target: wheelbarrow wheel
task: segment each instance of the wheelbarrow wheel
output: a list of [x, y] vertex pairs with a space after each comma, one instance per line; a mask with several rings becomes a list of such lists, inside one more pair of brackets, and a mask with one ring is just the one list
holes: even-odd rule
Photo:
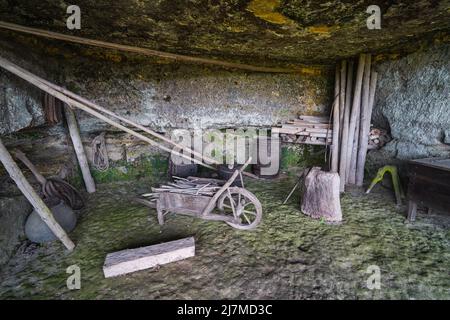
[[254, 229], [260, 222], [262, 218], [262, 206], [260, 202], [254, 194], [243, 188], [235, 187], [231, 187], [221, 195], [221, 196], [218, 200], [217, 205], [218, 209], [227, 215], [234, 216], [234, 222], [226, 222], [231, 226], [237, 229], [246, 230]]

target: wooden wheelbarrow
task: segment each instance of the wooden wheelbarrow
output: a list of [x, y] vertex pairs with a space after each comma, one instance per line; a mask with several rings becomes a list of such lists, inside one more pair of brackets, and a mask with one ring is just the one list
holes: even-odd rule
[[[215, 179], [206, 179], [191, 177], [185, 180], [191, 182], [196, 181], [196, 193], [187, 193], [186, 188], [157, 189], [157, 193], [148, 194], [154, 197], [151, 201], [138, 198], [134, 200], [156, 209], [158, 216], [158, 221], [160, 225], [164, 225], [164, 216], [170, 212], [196, 217], [207, 220], [222, 221], [237, 229], [246, 230], [254, 229], [260, 222], [262, 218], [262, 205], [255, 195], [243, 187], [232, 187], [233, 182], [239, 176], [244, 187], [242, 173], [251, 161], [251, 157], [241, 168], [235, 171], [228, 181], [226, 181], [220, 188], [217, 184], [212, 188], [208, 182]], [[211, 195], [206, 195], [201, 191], [207, 189], [216, 191]], [[219, 212], [213, 212], [216, 207]], [[199, 184], [198, 181], [205, 181]]]

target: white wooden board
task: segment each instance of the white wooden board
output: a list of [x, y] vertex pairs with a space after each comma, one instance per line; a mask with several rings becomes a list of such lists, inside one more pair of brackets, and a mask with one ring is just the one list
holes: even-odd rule
[[103, 268], [105, 278], [117, 276], [137, 271], [146, 269], [195, 256], [195, 239], [192, 237], [182, 239], [155, 245], [134, 249], [129, 249], [111, 253], [106, 256], [105, 262]]

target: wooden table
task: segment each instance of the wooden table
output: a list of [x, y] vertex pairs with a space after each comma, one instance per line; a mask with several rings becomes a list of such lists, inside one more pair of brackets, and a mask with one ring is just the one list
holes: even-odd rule
[[412, 222], [416, 219], [417, 207], [418, 204], [427, 207], [429, 211], [434, 210], [444, 214], [450, 215], [450, 158], [427, 158], [423, 159], [413, 160], [408, 162], [409, 181], [408, 190], [408, 196], [409, 200], [408, 209], [408, 220]]

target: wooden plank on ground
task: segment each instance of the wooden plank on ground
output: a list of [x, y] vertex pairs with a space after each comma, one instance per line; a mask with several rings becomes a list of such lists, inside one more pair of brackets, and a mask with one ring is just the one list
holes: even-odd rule
[[182, 239], [135, 249], [129, 249], [111, 253], [106, 256], [105, 262], [103, 268], [105, 278], [113, 277], [137, 271], [146, 269], [195, 256], [195, 239], [192, 237]]

